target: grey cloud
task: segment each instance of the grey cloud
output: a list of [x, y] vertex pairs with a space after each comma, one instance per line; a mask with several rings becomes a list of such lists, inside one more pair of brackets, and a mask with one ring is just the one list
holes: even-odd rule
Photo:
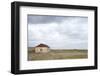
[[[47, 15], [28, 15], [28, 24], [40, 24], [51, 23], [55, 23], [53, 22], [59, 23], [63, 21], [64, 20], [69, 20], [74, 19], [72, 20], [77, 19], [77, 17], [77, 16], [55, 16], [51, 15], [53, 16]], [[83, 22], [81, 23], [86, 22], [86, 17], [81, 17], [83, 18], [79, 17], [78, 18], [81, 18], [79, 19]], [[84, 22], [84, 20], [85, 20], [85, 21]]]
[[47, 23], [60, 22], [65, 18], [63, 17], [52, 16], [48, 16], [38, 15], [29, 15], [28, 18], [28, 23], [31, 24], [42, 24]]
[[30, 20], [29, 18], [28, 22], [29, 20], [28, 25], [28, 42], [29, 46], [28, 44], [29, 48], [31, 46], [35, 46], [37, 44], [42, 43], [40, 42], [47, 44], [52, 48], [75, 48], [73, 49], [78, 48], [87, 48], [88, 46], [88, 18], [86, 17], [82, 17], [74, 16], [76, 17], [70, 16], [66, 17], [50, 16], [30, 16]]

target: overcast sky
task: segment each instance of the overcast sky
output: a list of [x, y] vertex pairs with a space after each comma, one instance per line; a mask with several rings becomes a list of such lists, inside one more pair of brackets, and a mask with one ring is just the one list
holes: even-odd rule
[[60, 49], [87, 49], [88, 47], [88, 17], [71, 16], [51, 16], [35, 15], [28, 15], [28, 47], [33, 47], [41, 43], [46, 44], [51, 48]]

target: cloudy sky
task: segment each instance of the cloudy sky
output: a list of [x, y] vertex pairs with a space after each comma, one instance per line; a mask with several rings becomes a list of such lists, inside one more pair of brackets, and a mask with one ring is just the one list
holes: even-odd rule
[[33, 47], [41, 43], [46, 44], [51, 48], [56, 49], [87, 49], [88, 47], [88, 17], [71, 16], [51, 16], [35, 15], [28, 15], [28, 47]]

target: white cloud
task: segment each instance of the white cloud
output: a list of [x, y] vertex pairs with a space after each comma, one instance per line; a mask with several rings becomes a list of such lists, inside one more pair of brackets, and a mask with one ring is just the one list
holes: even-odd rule
[[61, 21], [63, 22], [58, 23], [60, 22], [56, 23], [58, 22], [39, 24], [28, 24], [28, 45], [29, 47], [33, 47], [41, 43], [42, 43], [46, 44], [52, 48], [67, 49], [87, 49], [88, 45], [88, 25], [87, 20], [84, 22], [82, 22], [82, 18], [70, 18], [72, 19], [68, 19]]

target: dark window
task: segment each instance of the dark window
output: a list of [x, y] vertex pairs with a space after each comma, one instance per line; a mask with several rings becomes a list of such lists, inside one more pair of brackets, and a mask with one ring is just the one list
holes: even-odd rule
[[42, 51], [42, 49], [39, 50]]

